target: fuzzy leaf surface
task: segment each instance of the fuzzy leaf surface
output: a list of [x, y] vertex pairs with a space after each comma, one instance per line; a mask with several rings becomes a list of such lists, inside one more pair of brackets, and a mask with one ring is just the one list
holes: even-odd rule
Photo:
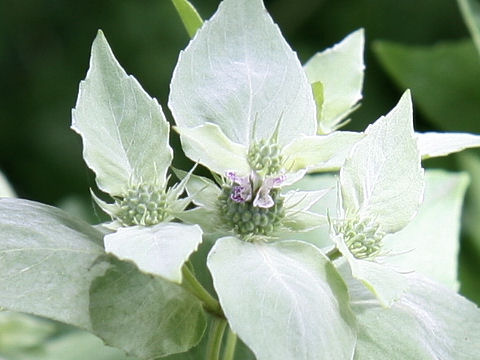
[[200, 340], [206, 326], [206, 319], [201, 302], [180, 286], [160, 278], [143, 273], [133, 264], [110, 258], [105, 261], [110, 265], [104, 275], [95, 279], [90, 289], [90, 314], [92, 323], [93, 333], [102, 338], [106, 344], [124, 350], [127, 354], [143, 359], [154, 359], [167, 355], [186, 351], [197, 344]]
[[84, 149], [83, 155], [87, 164], [96, 174], [97, 186], [111, 195], [123, 195], [131, 180], [136, 183], [141, 181], [152, 182], [156, 180], [161, 184], [165, 181], [166, 173], [172, 160], [172, 150], [168, 144], [169, 132], [169, 125], [157, 100], [150, 97], [142, 88], [135, 78], [126, 74], [114, 56], [102, 32], [100, 30], [92, 46], [89, 70], [85, 80], [81, 82], [79, 94], [75, 108], [72, 112], [72, 128], [82, 136]]
[[141, 271], [150, 274], [160, 276], [172, 282], [181, 283], [182, 279], [181, 268], [202, 241], [202, 231], [198, 225], [188, 225], [177, 223], [162, 223], [148, 227], [135, 226], [117, 229], [117, 232], [108, 235], [104, 238], [106, 252], [110, 253], [122, 260], [129, 260], [134, 262]]
[[323, 134], [332, 132], [340, 122], [354, 110], [354, 107], [362, 97], [362, 88], [365, 68], [363, 59], [364, 43], [364, 31], [361, 29], [354, 32], [333, 47], [316, 54], [304, 66], [309, 81], [313, 84], [320, 81], [323, 86], [323, 100], [321, 104], [319, 120], [319, 132]]
[[220, 303], [233, 330], [254, 352], [258, 360], [277, 359], [293, 360], [336, 359], [351, 359], [355, 342], [355, 333], [352, 327], [353, 321], [348, 304], [348, 295], [344, 284], [333, 266], [315, 246], [298, 241], [290, 240], [271, 243], [248, 243], [232, 237], [218, 239], [208, 257], [207, 264], [211, 272]]
[[31, 201], [5, 198], [0, 200], [0, 232], [1, 236], [0, 249], [0, 307], [10, 310], [30, 313], [59, 321], [85, 329], [91, 329], [88, 310], [90, 285], [93, 279], [102, 273], [102, 267], [92, 267], [97, 258], [104, 253], [102, 245], [103, 234], [88, 224], [73, 217], [59, 209]]
[[183, 127], [194, 127], [209, 122], [217, 124], [229, 139], [239, 144], [249, 146], [253, 139], [257, 140], [269, 138], [280, 120], [278, 142], [283, 145], [291, 141], [292, 137], [299, 135], [314, 135], [316, 131], [316, 110], [311, 87], [296, 54], [291, 49], [268, 14], [261, 0], [225, 0], [211, 19], [201, 28], [180, 57], [172, 78], [169, 105], [178, 126]]
[[353, 299], [352, 303], [359, 325], [359, 335], [355, 355], [356, 360], [384, 359], [401, 360], [414, 360], [418, 359], [431, 360], [443, 359], [447, 360], [472, 360], [477, 358], [480, 351], [480, 310], [475, 305], [453, 291], [445, 287], [419, 275], [411, 274], [408, 279], [410, 287], [408, 293], [390, 308], [386, 309], [374, 304], [370, 294], [364, 290], [357, 291], [353, 290], [353, 285], [349, 283]]
[[342, 204], [345, 214], [357, 214], [361, 218], [373, 219], [380, 225], [382, 230], [388, 233], [393, 233], [403, 228], [415, 215], [423, 199], [424, 183], [424, 176], [420, 161], [420, 157], [413, 131], [413, 119], [410, 93], [407, 91], [402, 97], [396, 107], [367, 128], [365, 137], [355, 145], [340, 172], [340, 177]]
[[416, 216], [405, 228], [398, 232], [387, 236], [384, 240], [386, 252], [399, 255], [387, 257], [386, 261], [390, 264], [400, 267], [405, 271], [416, 271], [449, 287], [456, 291], [458, 287], [457, 275], [460, 233], [460, 221], [463, 199], [467, 187], [469, 183], [468, 175], [464, 173], [451, 173], [439, 170], [426, 170], [426, 176], [425, 199]]

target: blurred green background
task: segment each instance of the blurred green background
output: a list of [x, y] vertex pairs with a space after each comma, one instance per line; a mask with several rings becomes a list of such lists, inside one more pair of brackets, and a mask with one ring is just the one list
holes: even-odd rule
[[[70, 112], [75, 103], [79, 83], [86, 75], [91, 44], [98, 28], [102, 28], [123, 68], [138, 79], [150, 95], [156, 97], [170, 116], [166, 107], [170, 78], [180, 50], [187, 45], [189, 38], [170, 0], [115, 0], [94, 1], [38, 0], [0, 0], [0, 168], [8, 178], [20, 197], [63, 207], [84, 216], [94, 223], [100, 221], [90, 200], [89, 188], [94, 186], [93, 176], [82, 160], [80, 137], [70, 130]], [[411, 86], [416, 107], [415, 120], [417, 130], [456, 130], [480, 132], [480, 60], [470, 40], [459, 42], [470, 37], [456, 2], [450, 0], [266, 0], [266, 6], [303, 63], [317, 51], [332, 45], [357, 28], [364, 27], [367, 39], [365, 52], [366, 72], [362, 105], [353, 115], [347, 129], [360, 130], [393, 107], [405, 88]], [[480, 186], [474, 182], [468, 197], [470, 204], [466, 217], [467, 231], [463, 235], [460, 273], [463, 282], [462, 292], [480, 304], [480, 218]], [[452, 156], [446, 159], [427, 161], [424, 166], [466, 170], [480, 174], [479, 155], [471, 150], [464, 157]], [[219, 0], [191, 0], [204, 18], [208, 18], [217, 7]], [[175, 166], [183, 167], [187, 165], [180, 157]], [[173, 135], [175, 150], [179, 155], [178, 140]], [[447, 42], [446, 48], [433, 47], [440, 42]], [[390, 43], [379, 43], [380, 39]], [[402, 45], [396, 47], [389, 42]]]
[[[0, 171], [4, 172], [20, 197], [62, 207], [93, 222], [99, 222], [100, 218], [90, 199], [89, 188], [94, 186], [93, 175], [83, 162], [80, 137], [70, 130], [70, 111], [75, 104], [79, 83], [86, 75], [91, 44], [98, 28], [103, 29], [117, 57], [127, 72], [134, 75], [151, 96], [156, 97], [170, 116], [166, 107], [170, 78], [180, 50], [187, 45], [189, 38], [170, 0], [113, 0], [87, 1], [47, 0], [0, 0]], [[480, 132], [480, 60], [455, 0], [266, 0], [266, 6], [303, 63], [316, 52], [332, 45], [357, 28], [364, 27], [367, 40], [365, 52], [366, 72], [362, 105], [353, 115], [347, 129], [360, 130], [391, 109], [405, 88], [411, 87], [415, 104], [415, 126], [418, 131], [439, 130]], [[6, 314], [0, 320], [0, 350], [29, 348], [48, 338], [44, 357], [35, 352], [11, 359], [85, 359], [91, 356], [77, 352], [79, 348], [92, 348], [98, 359], [126, 359], [120, 353], [105, 350], [97, 339], [86, 334], [73, 332], [57, 324], [36, 322]], [[461, 292], [480, 305], [480, 152], [471, 150], [463, 154], [425, 162], [424, 166], [469, 171], [473, 179], [465, 210], [460, 263]], [[191, 0], [204, 19], [215, 12], [219, 0]], [[190, 166], [182, 157], [177, 157], [175, 165], [179, 167]], [[177, 138], [171, 134], [177, 156], [181, 153]]]

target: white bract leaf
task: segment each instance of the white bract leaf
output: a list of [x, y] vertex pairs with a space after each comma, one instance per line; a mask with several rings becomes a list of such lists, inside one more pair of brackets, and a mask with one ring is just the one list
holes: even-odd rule
[[[359, 288], [355, 291], [351, 291], [352, 297], [352, 306], [359, 324], [358, 339], [355, 354], [355, 360], [387, 359], [392, 360], [418, 359], [427, 360], [472, 360], [477, 359], [480, 352], [480, 311], [475, 305], [453, 291], [441, 285], [435, 283], [419, 275], [412, 274], [407, 276], [410, 287], [408, 293], [390, 308], [386, 309], [375, 305], [375, 301], [368, 292]], [[349, 289], [353, 289], [354, 285], [349, 282]]]
[[230, 140], [222, 131], [218, 125], [210, 123], [207, 123], [193, 128], [183, 127], [177, 127], [174, 129], [180, 133], [182, 144], [182, 149], [189, 158], [205, 166], [212, 171], [222, 175], [227, 171], [234, 169], [241, 175], [247, 175], [250, 171], [250, 167], [247, 161], [247, 149], [244, 145], [238, 144]]
[[333, 47], [328, 49], [313, 56], [304, 66], [309, 81], [313, 84], [320, 81], [323, 86], [323, 100], [321, 110], [318, 117], [319, 123], [319, 133], [325, 134], [336, 130], [341, 121], [351, 113], [355, 108], [355, 106], [362, 97], [362, 89], [364, 73], [364, 63], [363, 59], [364, 43], [364, 31], [361, 29], [354, 32]]
[[285, 158], [285, 168], [290, 171], [294, 171], [307, 168], [310, 172], [317, 171], [336, 171], [342, 166], [353, 145], [365, 136], [363, 133], [349, 132], [342, 132], [338, 131], [328, 135], [306, 136], [297, 138], [285, 147], [282, 153]]
[[389, 266], [389, 265], [370, 260], [356, 259], [339, 236], [334, 239], [339, 250], [349, 263], [352, 276], [356, 279], [361, 281], [366, 288], [374, 294], [382, 306], [389, 307], [396, 301], [401, 298], [408, 287], [407, 278], [396, 269]]
[[13, 189], [2, 172], [0, 172], [0, 197], [16, 197], [16, 195]]
[[82, 136], [84, 148], [84, 158], [88, 165], [96, 174], [97, 183], [100, 189], [112, 195], [123, 195], [130, 181], [138, 182], [142, 181], [163, 183], [172, 158], [172, 150], [168, 144], [169, 126], [158, 102], [145, 92], [135, 78], [127, 75], [115, 58], [102, 32], [100, 30], [93, 44], [89, 70], [85, 80], [81, 82], [76, 106], [72, 113], [72, 128]]
[[208, 257], [207, 263], [213, 277], [214, 285], [223, 309], [231, 327], [255, 354], [258, 360], [280, 359], [287, 360], [351, 359], [355, 342], [354, 324], [349, 308], [346, 287], [333, 266], [317, 248], [312, 245], [298, 241], [280, 241], [272, 243], [250, 243], [229, 237], [217, 240]]
[[[188, 193], [189, 197], [192, 197], [192, 202], [197, 205], [206, 208], [210, 210], [216, 210], [218, 198], [221, 193], [220, 187], [211, 180], [207, 178], [200, 176], [194, 175], [190, 175], [186, 184], [186, 189]], [[173, 168], [174, 174], [181, 179], [183, 179], [187, 176], [187, 172]]]
[[471, 148], [480, 147], [480, 135], [476, 135], [467, 133], [442, 133], [429, 132], [425, 133], [416, 133], [419, 150], [423, 159], [442, 156], [457, 152]]
[[341, 193], [343, 210], [345, 214], [353, 214], [362, 219], [371, 219], [378, 223], [384, 232], [393, 233], [403, 228], [415, 215], [423, 199], [424, 176], [420, 161], [420, 157], [413, 131], [412, 106], [410, 93], [408, 90], [402, 97], [396, 107], [385, 116], [380, 118], [366, 129], [366, 136], [355, 145], [340, 172]]
[[209, 122], [217, 124], [228, 138], [236, 143], [248, 146], [255, 140], [266, 139], [270, 137], [276, 126], [280, 122], [278, 141], [280, 145], [284, 145], [297, 135], [314, 135], [316, 131], [316, 109], [310, 84], [296, 55], [286, 42], [268, 14], [261, 0], [226, 0], [221, 3], [217, 12], [198, 32], [180, 57], [172, 78], [169, 105], [178, 126], [183, 127], [195, 127]]
[[202, 231], [198, 225], [188, 225], [177, 223], [162, 223], [149, 227], [132, 226], [134, 227], [121, 228], [116, 232], [105, 236], [104, 240], [106, 252], [111, 253], [121, 260], [130, 260], [134, 262], [141, 271], [162, 277], [173, 282], [181, 283], [182, 279], [181, 268], [202, 241]]
[[459, 247], [460, 221], [463, 198], [469, 181], [467, 173], [450, 173], [439, 170], [426, 170], [425, 199], [416, 216], [405, 228], [395, 234], [387, 235], [384, 240], [385, 253], [398, 254], [385, 259], [388, 263], [409, 271], [413, 270], [439, 282], [453, 289], [458, 290], [457, 272]]

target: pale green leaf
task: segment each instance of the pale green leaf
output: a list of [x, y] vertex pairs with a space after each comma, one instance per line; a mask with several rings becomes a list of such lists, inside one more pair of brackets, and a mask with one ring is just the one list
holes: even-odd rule
[[[446, 287], [435, 283], [419, 275], [412, 274], [407, 276], [410, 287], [405, 296], [388, 309], [375, 305], [375, 301], [366, 291], [351, 291], [352, 297], [352, 305], [356, 315], [359, 326], [358, 338], [355, 355], [356, 360], [386, 359], [393, 360], [472, 360], [477, 359], [480, 352], [480, 311], [475, 305]], [[349, 282], [349, 289], [353, 288]]]
[[102, 341], [98, 337], [86, 332], [75, 331], [54, 338], [43, 344], [27, 351], [18, 352], [8, 356], [8, 360], [136, 360], [135, 358], [127, 357], [122, 351], [104, 345]]
[[165, 180], [165, 176], [172, 159], [172, 150], [168, 144], [169, 126], [158, 102], [147, 94], [133, 77], [127, 75], [115, 58], [102, 32], [100, 30], [93, 44], [89, 70], [85, 80], [81, 82], [76, 106], [72, 113], [72, 128], [83, 137], [84, 158], [88, 165], [96, 174], [97, 183], [100, 189], [112, 195], [123, 195], [130, 181], [137, 183], [142, 181], [151, 182], [158, 181], [161, 185]]
[[[468, 172], [472, 180], [466, 198], [466, 207], [464, 215], [464, 230], [470, 238], [475, 248], [475, 253], [480, 254], [480, 222], [478, 221], [480, 217], [480, 158], [475, 154], [463, 153], [465, 154], [460, 154], [459, 158], [461, 166]], [[475, 259], [474, 255], [471, 259]]]
[[184, 222], [188, 224], [198, 224], [201, 228], [204, 233], [212, 234], [218, 232], [225, 233], [221, 230], [223, 224], [219, 216], [217, 209], [211, 209], [203, 207], [197, 207], [180, 213], [177, 217]]
[[[330, 190], [311, 207], [311, 211], [326, 216], [327, 214], [334, 215], [337, 213], [337, 201], [338, 199], [336, 191], [332, 190], [336, 188], [338, 177], [331, 174], [316, 174], [306, 176], [292, 186], [288, 187], [287, 189], [314, 191], [322, 191], [328, 189]], [[333, 243], [329, 235], [329, 226], [327, 224], [311, 230], [307, 232], [297, 233], [294, 235], [295, 239], [302, 240], [314, 244], [320, 248], [331, 246]], [[292, 238], [291, 234], [286, 233], [279, 236], [284, 239]]]
[[377, 222], [384, 232], [393, 233], [403, 228], [415, 215], [423, 199], [424, 182], [419, 153], [413, 131], [412, 105], [410, 94], [408, 90], [402, 97], [396, 107], [367, 128], [365, 137], [355, 145], [340, 172], [340, 177], [342, 200], [342, 206], [345, 213], [357, 215], [362, 219], [371, 219]]
[[16, 197], [16, 195], [13, 189], [6, 178], [2, 172], [0, 172], [0, 198], [3, 197]]
[[194, 127], [210, 122], [217, 124], [230, 140], [248, 147], [252, 141], [269, 138], [280, 121], [278, 140], [282, 146], [298, 135], [314, 135], [316, 131], [316, 110], [311, 87], [296, 55], [286, 42], [268, 14], [261, 0], [226, 0], [221, 3], [217, 12], [198, 32], [180, 57], [172, 78], [169, 106], [179, 127]]
[[457, 272], [458, 262], [460, 227], [460, 219], [463, 199], [469, 180], [465, 173], [450, 173], [439, 170], [426, 170], [425, 199], [416, 216], [405, 228], [398, 232], [387, 236], [384, 240], [384, 251], [390, 255], [384, 261], [408, 271], [413, 270], [439, 282], [453, 289], [458, 290]]
[[459, 152], [466, 149], [480, 147], [480, 135], [476, 135], [467, 133], [444, 133], [429, 132], [425, 133], [416, 133], [419, 150], [423, 159], [434, 157], [444, 156], [452, 153]]
[[353, 319], [348, 306], [348, 296], [345, 285], [332, 265], [317, 248], [312, 245], [298, 241], [279, 241], [272, 243], [249, 243], [230, 237], [218, 239], [208, 257], [207, 264], [211, 272], [219, 299], [231, 327], [255, 354], [258, 360], [280, 359], [284, 360], [321, 359], [351, 359], [355, 342], [355, 336]]
[[189, 158], [205, 166], [211, 170], [219, 174], [224, 175], [226, 171], [233, 170], [243, 175], [250, 174], [250, 167], [247, 161], [247, 148], [243, 145], [234, 142], [229, 139], [218, 125], [211, 123], [207, 123], [193, 128], [183, 127], [177, 127], [174, 129], [180, 133], [182, 144], [182, 149]]
[[383, 307], [390, 307], [396, 301], [401, 298], [408, 287], [408, 283], [407, 279], [401, 271], [401, 268], [395, 268], [386, 263], [384, 259], [379, 257], [371, 260], [356, 259], [351, 253], [340, 236], [334, 238], [337, 247], [349, 263], [352, 275], [355, 279], [360, 280], [367, 289], [372, 292], [379, 301]]
[[172, 0], [173, 3], [185, 27], [190, 38], [193, 38], [198, 29], [202, 26], [203, 22], [202, 18], [200, 16], [194, 6], [187, 0]]
[[[211, 180], [207, 178], [200, 176], [191, 174], [186, 184], [186, 189], [188, 193], [192, 198], [193, 203], [199, 206], [205, 207], [212, 210], [217, 208], [217, 200], [221, 192], [220, 187]], [[178, 169], [173, 169], [174, 173], [180, 178], [183, 179], [187, 174], [186, 172]]]
[[42, 319], [38, 319], [32, 316], [24, 314], [5, 311], [0, 313], [0, 353], [10, 353], [16, 351], [20, 351], [27, 348], [34, 347], [39, 345], [55, 332], [55, 325], [51, 322]]
[[160, 278], [142, 273], [131, 263], [110, 259], [110, 266], [103, 276], [97, 278], [92, 284], [90, 291], [90, 313], [93, 332], [104, 340], [107, 345], [118, 347], [130, 355], [145, 359], [155, 359], [162, 356], [185, 351], [199, 343], [207, 324], [201, 302], [180, 286]]
[[364, 137], [363, 133], [337, 131], [331, 134], [326, 135], [308, 136], [299, 137], [286, 146], [281, 153], [286, 159], [284, 167], [290, 171], [307, 168], [310, 172], [329, 171], [335, 171], [340, 169], [354, 144]]
[[324, 89], [323, 85], [321, 81], [316, 81], [311, 84], [317, 111], [317, 121], [319, 122], [321, 121], [324, 99]]
[[321, 199], [333, 189], [331, 188], [326, 188], [324, 189], [308, 191], [300, 191], [296, 190], [292, 191], [288, 191], [284, 196], [283, 207], [290, 213], [294, 213], [300, 211], [304, 211], [308, 210], [317, 203]]
[[364, 43], [364, 31], [361, 29], [354, 32], [333, 47], [328, 49], [313, 56], [304, 66], [308, 78], [311, 83], [321, 82], [323, 86], [323, 100], [322, 104], [318, 131], [323, 134], [334, 131], [340, 123], [346, 117], [353, 111], [355, 106], [362, 97], [362, 89], [364, 73], [364, 63], [363, 59]]
[[478, 51], [480, 52], [480, 2], [477, 0], [457, 0], [462, 14], [466, 24], [471, 34]]
[[90, 328], [88, 309], [89, 298], [88, 293], [91, 281], [102, 272], [101, 267], [92, 268], [92, 265], [104, 251], [102, 245], [103, 234], [88, 224], [74, 218], [59, 209], [30, 201], [15, 199], [0, 199], [0, 231], [1, 235], [0, 254], [0, 306], [8, 310], [25, 312], [53, 319], [86, 329]]
[[[286, 227], [289, 231], [298, 232], [306, 232], [314, 229], [328, 224], [328, 220], [326, 216], [307, 211], [299, 211], [291, 213], [287, 213], [284, 220], [282, 222], [282, 226]], [[296, 235], [291, 235], [290, 233], [289, 237], [296, 237]]]
[[182, 279], [181, 268], [202, 241], [202, 231], [198, 225], [188, 225], [177, 223], [162, 223], [148, 227], [134, 226], [125, 228], [121, 228], [116, 232], [108, 235], [104, 237], [105, 247], [105, 251], [114, 255], [121, 260], [129, 260], [134, 262], [140, 270], [146, 273], [159, 276], [176, 283], [181, 283]]

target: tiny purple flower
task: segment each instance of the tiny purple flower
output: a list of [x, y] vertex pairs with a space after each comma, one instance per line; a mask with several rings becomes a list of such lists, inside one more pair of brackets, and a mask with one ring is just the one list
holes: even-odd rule
[[235, 172], [231, 171], [226, 173], [226, 177], [233, 181], [235, 183], [239, 186], [234, 186], [232, 193], [230, 196], [233, 201], [240, 203], [246, 202], [251, 200], [252, 196], [252, 187], [250, 181], [249, 176], [237, 176]]
[[270, 177], [266, 178], [260, 187], [257, 193], [253, 202], [254, 206], [262, 208], [271, 208], [274, 204], [273, 198], [269, 195], [271, 188], [278, 188], [285, 180], [285, 175], [281, 175], [276, 177]]

